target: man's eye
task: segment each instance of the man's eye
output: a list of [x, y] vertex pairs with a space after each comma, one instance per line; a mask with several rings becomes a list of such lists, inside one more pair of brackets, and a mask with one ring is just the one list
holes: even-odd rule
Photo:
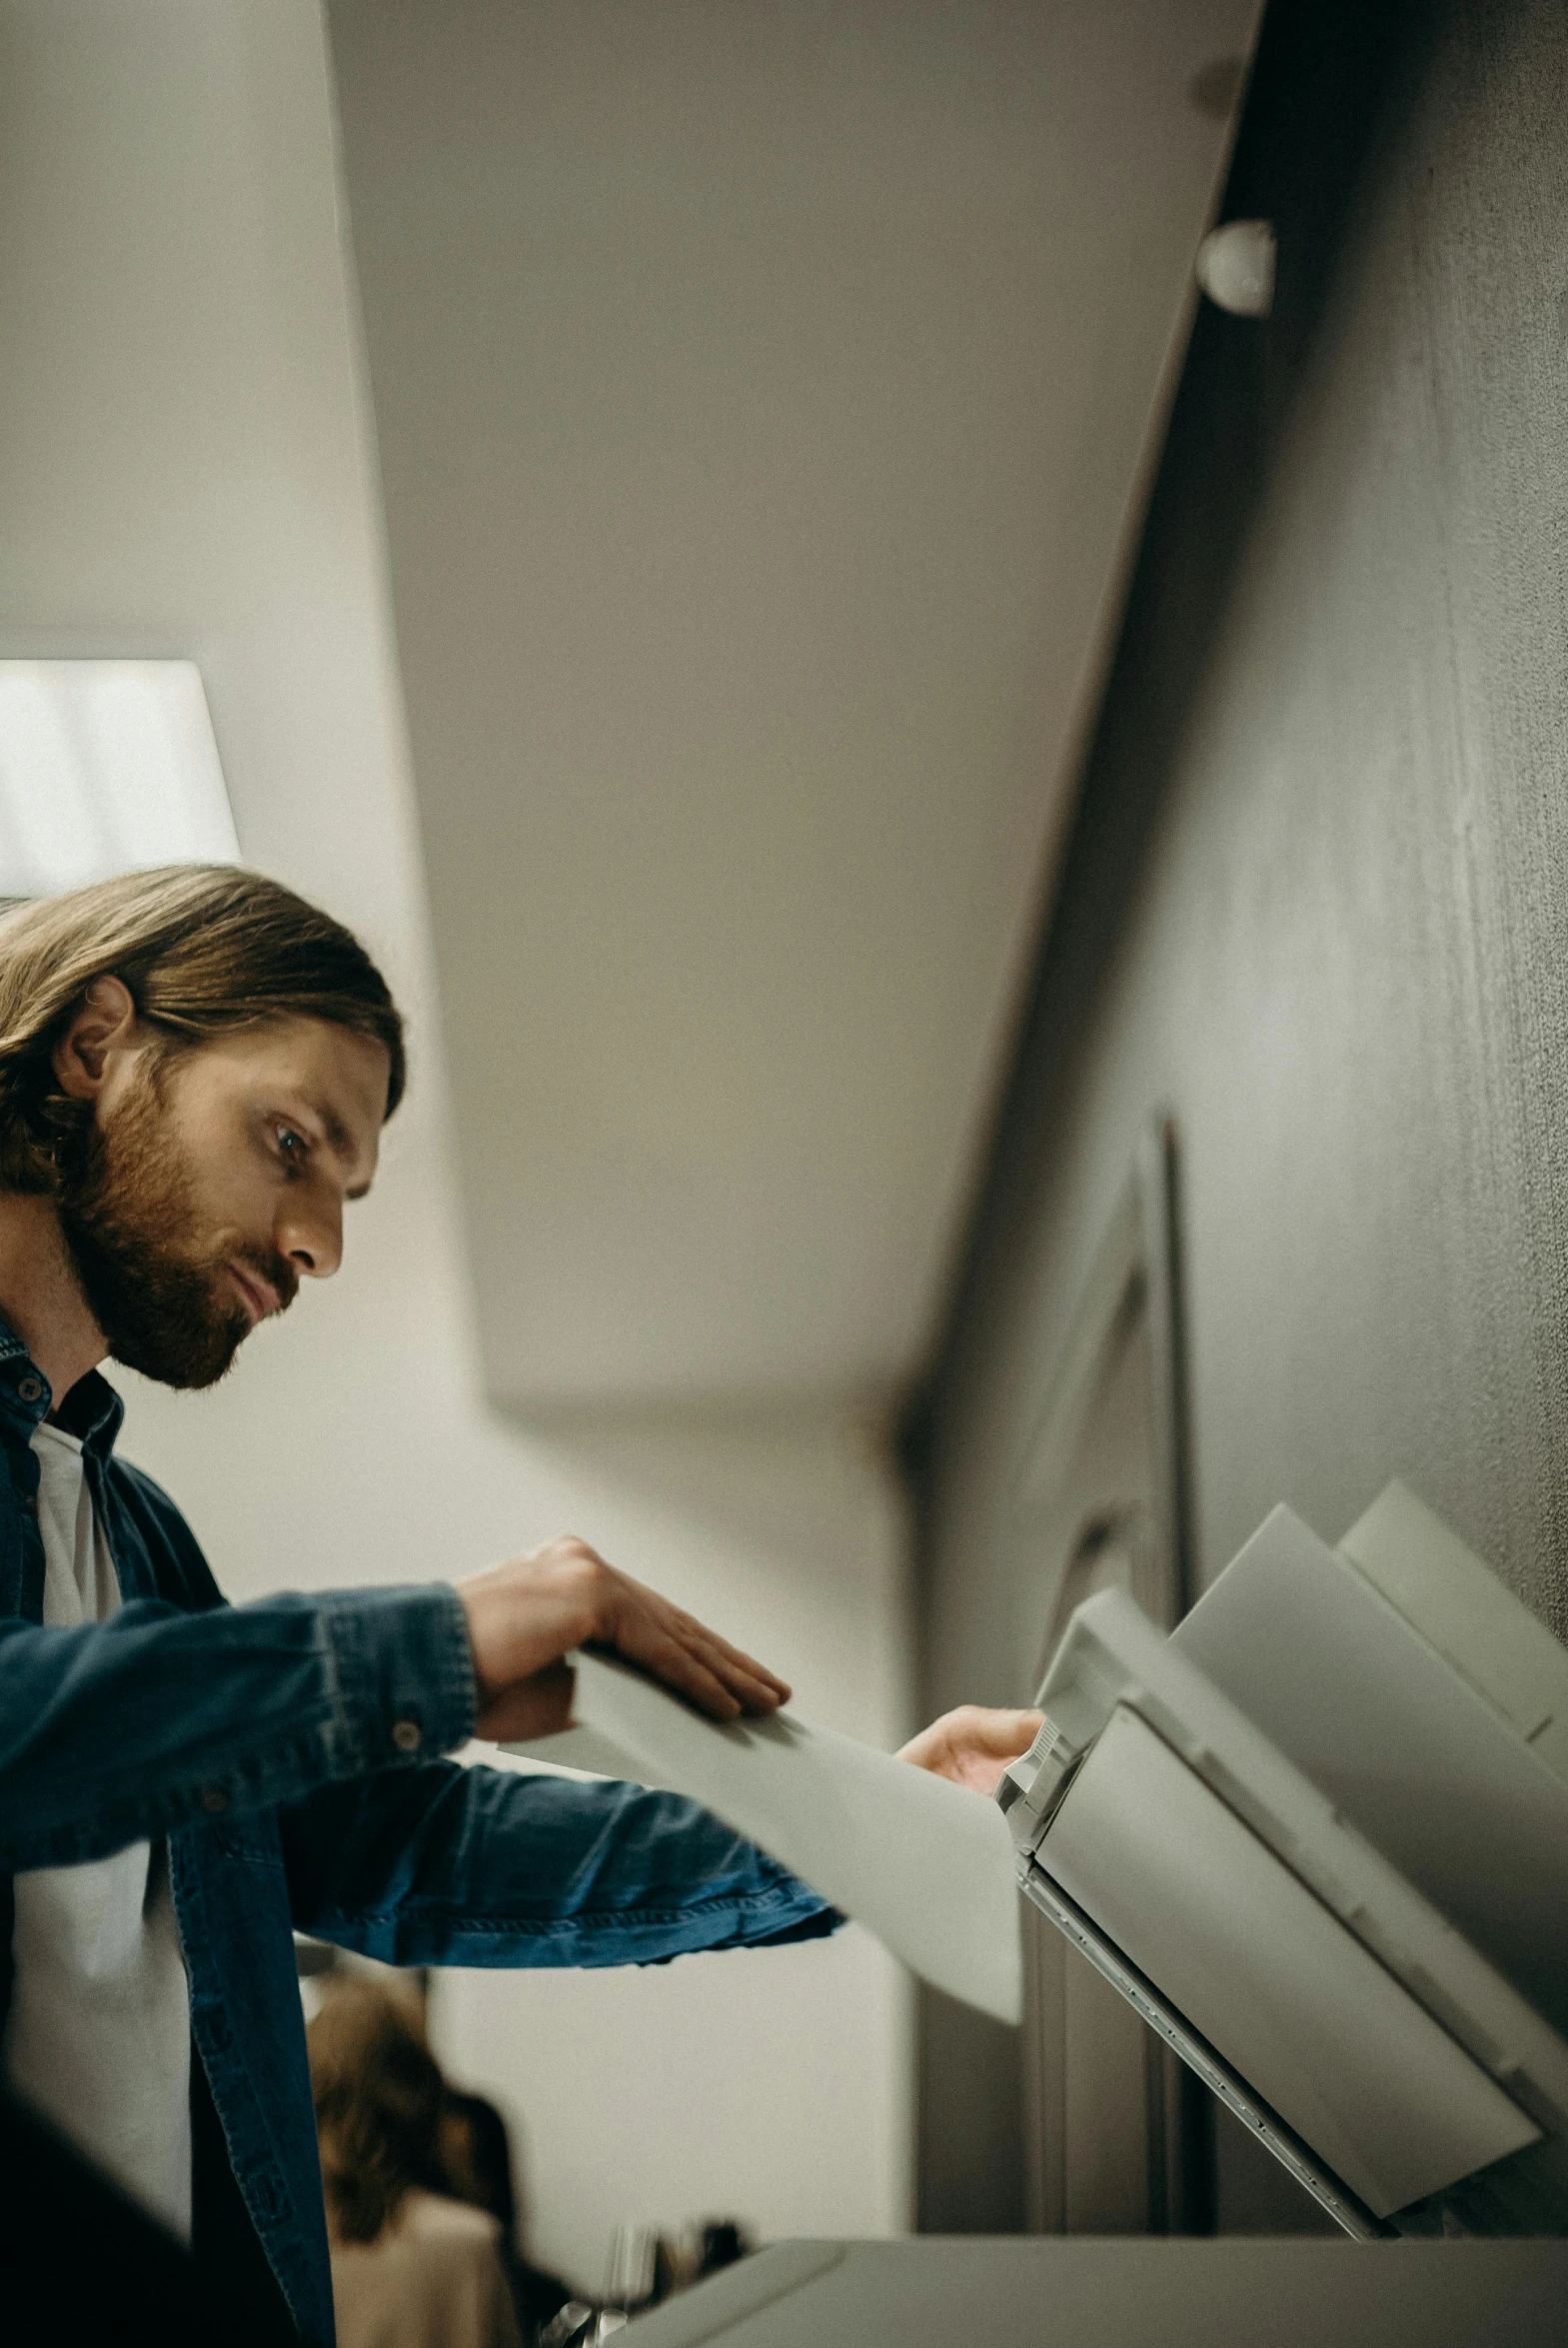
[[287, 1128], [279, 1128], [278, 1133], [279, 1151], [286, 1164], [292, 1167], [303, 1167], [308, 1155], [308, 1144], [298, 1132]]

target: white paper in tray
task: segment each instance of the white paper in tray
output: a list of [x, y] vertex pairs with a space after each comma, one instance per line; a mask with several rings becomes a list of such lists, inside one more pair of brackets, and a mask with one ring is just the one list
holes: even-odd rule
[[573, 1728], [505, 1750], [685, 1794], [752, 1840], [876, 1936], [923, 1980], [1009, 2024], [1019, 2020], [1021, 1997], [1018, 1899], [1011, 1839], [995, 1802], [788, 1712], [722, 1725], [711, 1721], [638, 1672], [601, 1656], [578, 1652], [570, 1658], [577, 1672]]

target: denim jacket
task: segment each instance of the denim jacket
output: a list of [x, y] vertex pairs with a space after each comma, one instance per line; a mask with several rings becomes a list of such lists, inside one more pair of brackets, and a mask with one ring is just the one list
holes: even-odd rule
[[332, 2348], [331, 2277], [292, 1931], [296, 1928], [392, 1963], [530, 1967], [658, 1962], [687, 1951], [815, 1937], [838, 1920], [816, 1895], [690, 1802], [625, 1785], [515, 1774], [440, 1759], [472, 1735], [477, 1702], [464, 1610], [450, 1584], [289, 1595], [228, 1607], [184, 1518], [155, 1483], [112, 1453], [124, 1405], [95, 1372], [72, 1398], [93, 1500], [117, 1568], [123, 1606], [105, 1623], [72, 1629], [42, 1627], [44, 1567], [31, 1432], [52, 1404], [48, 1386], [18, 1338], [0, 1328], [0, 2029], [11, 1991], [12, 1873], [98, 1858], [143, 1837], [168, 1836], [175, 1906], [189, 1975], [193, 2035], [245, 2204], [307, 2348]]

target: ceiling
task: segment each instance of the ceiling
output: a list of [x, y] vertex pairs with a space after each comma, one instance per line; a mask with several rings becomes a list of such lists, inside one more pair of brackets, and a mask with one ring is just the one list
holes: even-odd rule
[[390, 565], [489, 1389], [521, 1409], [889, 1394], [917, 1370], [935, 1324], [1037, 931], [1145, 481], [1189, 315], [1192, 258], [1222, 174], [1254, 0], [330, 0], [346, 184], [380, 454]]

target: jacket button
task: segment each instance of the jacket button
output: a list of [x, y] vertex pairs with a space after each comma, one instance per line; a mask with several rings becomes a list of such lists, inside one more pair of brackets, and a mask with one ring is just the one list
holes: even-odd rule
[[224, 1812], [228, 1806], [228, 1796], [221, 1788], [210, 1787], [201, 1794], [201, 1806], [207, 1813], [215, 1815]]
[[417, 1723], [409, 1719], [403, 1719], [396, 1723], [392, 1731], [392, 1738], [396, 1748], [405, 1753], [411, 1753], [419, 1749], [423, 1741], [423, 1731]]
[[29, 1373], [20, 1378], [16, 1389], [20, 1399], [29, 1403], [36, 1401], [42, 1396], [43, 1390], [42, 1380], [36, 1375]]

